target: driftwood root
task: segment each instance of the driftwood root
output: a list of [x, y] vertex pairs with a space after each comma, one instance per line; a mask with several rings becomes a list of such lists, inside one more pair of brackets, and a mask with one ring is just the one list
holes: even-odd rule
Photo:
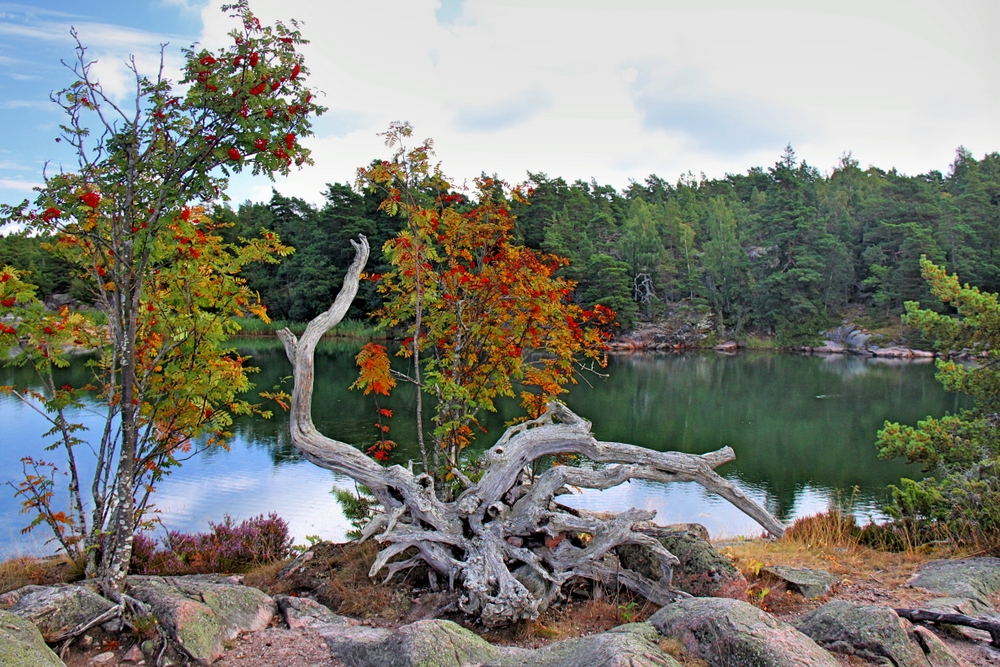
[[[293, 444], [305, 457], [317, 465], [348, 476], [369, 488], [380, 504], [381, 512], [363, 533], [385, 545], [369, 572], [374, 577], [386, 569], [387, 579], [418, 564], [429, 567], [432, 586], [442, 577], [450, 588], [461, 586], [460, 608], [489, 626], [534, 617], [558, 596], [564, 584], [580, 577], [612, 586], [623, 586], [661, 605], [685, 595], [671, 588], [672, 569], [679, 561], [655, 539], [636, 529], [654, 518], [655, 512], [636, 509], [605, 517], [569, 509], [554, 500], [574, 488], [607, 489], [634, 479], [667, 482], [696, 482], [733, 503], [774, 536], [781, 537], [785, 526], [713, 469], [736, 458], [730, 447], [702, 455], [656, 451], [625, 443], [598, 441], [591, 433], [591, 424], [560, 403], [552, 402], [540, 417], [509, 428], [483, 456], [484, 472], [479, 481], [464, 480], [465, 490], [451, 502], [437, 498], [431, 478], [397, 465], [384, 468], [355, 447], [323, 435], [314, 427], [311, 416], [315, 347], [324, 333], [342, 320], [357, 292], [359, 279], [370, 251], [363, 235], [353, 244], [357, 253], [332, 307], [311, 321], [300, 338], [286, 328], [278, 333], [293, 367], [294, 386], [291, 399], [290, 426]], [[621, 566], [614, 549], [631, 543], [645, 547], [660, 565], [664, 576], [656, 582]], [[536, 461], [569, 453], [589, 462], [587, 467], [554, 466], [538, 476], [532, 473]], [[396, 555], [412, 553], [406, 561], [390, 562]]]

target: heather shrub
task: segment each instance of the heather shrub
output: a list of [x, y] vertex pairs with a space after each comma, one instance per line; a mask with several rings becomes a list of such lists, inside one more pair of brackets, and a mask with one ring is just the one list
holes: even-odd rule
[[193, 534], [170, 531], [162, 541], [163, 548], [157, 548], [157, 542], [144, 533], [136, 533], [133, 550], [131, 573], [170, 575], [244, 571], [253, 567], [283, 560], [291, 554], [292, 539], [289, 535], [287, 523], [275, 514], [247, 519], [236, 525], [228, 514], [220, 524], [210, 523], [210, 532]]
[[288, 533], [288, 524], [272, 512], [266, 518], [262, 515], [242, 522], [238, 525], [233, 525], [232, 518], [225, 514], [222, 524], [211, 524], [213, 541], [217, 546], [220, 563], [232, 563], [241, 567], [246, 567], [266, 564], [287, 558], [291, 552], [292, 540]]

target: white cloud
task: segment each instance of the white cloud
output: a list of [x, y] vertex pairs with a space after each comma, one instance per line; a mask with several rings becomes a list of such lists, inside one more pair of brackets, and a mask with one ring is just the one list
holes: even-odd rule
[[49, 101], [29, 100], [7, 100], [0, 103], [0, 109], [30, 109], [34, 111], [58, 111], [58, 108]]
[[[17, 43], [29, 42], [57, 45], [68, 54], [76, 44], [70, 30], [75, 29], [81, 43], [87, 48], [86, 59], [94, 62], [92, 72], [100, 81], [106, 93], [116, 102], [122, 102], [135, 92], [135, 77], [126, 64], [133, 56], [140, 73], [155, 74], [160, 65], [160, 44], [171, 43], [165, 53], [166, 73], [176, 79], [182, 65], [179, 47], [188, 45], [184, 38], [112, 24], [90, 21], [80, 17], [56, 12], [41, 12], [19, 5], [3, 5], [8, 11], [0, 11], [0, 35]], [[34, 63], [27, 59], [31, 51], [23, 51], [21, 57], [5, 56], [0, 60], [0, 65], [6, 67], [8, 76], [20, 79], [39, 77], [38, 69], [49, 69], [54, 66], [52, 62]]]
[[[0, 178], [0, 188], [12, 190], [20, 192], [31, 192], [34, 188], [42, 186], [44, 184], [19, 180], [3, 178]], [[0, 165], [0, 168], [12, 168], [4, 165]]]
[[[463, 180], [484, 171], [521, 181], [527, 170], [623, 185], [654, 172], [670, 180], [689, 170], [714, 176], [774, 162], [788, 141], [811, 163], [828, 170], [847, 149], [863, 162], [913, 173], [946, 167], [960, 143], [979, 153], [1000, 149], [1000, 120], [991, 111], [1000, 99], [997, 37], [989, 28], [1000, 15], [991, 3], [971, 0], [943, 4], [924, 0], [850, 0], [836, 4], [771, 0], [749, 6], [736, 0], [700, 2], [617, 0], [386, 0], [376, 3], [258, 0], [253, 6], [263, 20], [299, 18], [311, 43], [304, 51], [314, 85], [328, 93], [324, 101], [335, 114], [350, 114], [355, 122], [342, 132], [320, 131], [310, 142], [318, 165], [277, 183], [281, 191], [316, 201], [324, 182], [352, 180], [355, 168], [387, 153], [376, 134], [394, 120], [410, 120], [418, 137], [433, 136], [446, 173]], [[205, 41], [221, 41], [227, 24], [214, 6], [204, 9]], [[235, 198], [269, 196], [270, 184], [250, 185], [242, 178], [233, 184]]]
[[[787, 141], [809, 162], [827, 170], [849, 149], [860, 162], [914, 173], [946, 167], [960, 143], [977, 154], [1000, 148], [1000, 119], [992, 111], [1000, 100], [1000, 40], [992, 29], [1000, 18], [1000, 5], [982, 0], [843, 0], [835, 5], [798, 0], [707, 0], [698, 4], [676, 0], [384, 0], [378, 4], [339, 0], [255, 0], [253, 6], [263, 21], [300, 19], [310, 44], [304, 48], [311, 84], [326, 93], [321, 99], [331, 110], [315, 124], [317, 136], [306, 140], [318, 164], [276, 184], [282, 192], [316, 201], [326, 182], [353, 180], [356, 168], [387, 152], [377, 134], [395, 120], [410, 120], [418, 138], [433, 137], [445, 171], [460, 181], [486, 171], [517, 182], [531, 169], [573, 180], [594, 178], [620, 187], [654, 172], [670, 180], [689, 170], [714, 177], [775, 161]], [[168, 66], [176, 73], [184, 40], [157, 34], [155, 25], [142, 30], [84, 21], [76, 24], [107, 90], [118, 99], [128, 96], [133, 81], [123, 62], [130, 52], [146, 72], [158, 65], [158, 43], [170, 41]], [[71, 17], [43, 12], [12, 22], [0, 5], [0, 33], [67, 44]], [[233, 21], [218, 10], [222, 0], [159, 0], [195, 10], [201, 7], [202, 42], [210, 46], [228, 44]], [[239, 177], [232, 184], [233, 199], [269, 197], [270, 182]]]
[[187, 12], [199, 12], [204, 9], [207, 3], [207, 0], [160, 0], [160, 4], [164, 6], [176, 7]]

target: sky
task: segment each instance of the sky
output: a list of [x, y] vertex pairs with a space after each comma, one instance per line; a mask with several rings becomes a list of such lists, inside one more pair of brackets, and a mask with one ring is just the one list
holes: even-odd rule
[[[391, 0], [251, 0], [261, 21], [298, 19], [310, 44], [303, 49], [312, 85], [329, 112], [314, 122], [315, 136], [305, 140], [317, 164], [273, 183], [264, 178], [236, 177], [229, 190], [233, 202], [268, 200], [272, 189], [319, 204], [326, 182], [352, 182], [357, 168], [390, 153], [378, 135], [393, 121], [410, 121], [416, 138], [432, 137], [444, 172], [460, 183], [485, 172], [519, 183], [532, 172], [623, 187], [654, 174], [672, 182], [688, 172], [713, 178], [775, 163], [790, 142], [799, 158], [828, 173], [848, 151], [859, 163], [911, 174], [947, 169], [960, 145], [979, 155], [1000, 149], [1000, 4], [992, 0], [839, 0], [835, 3], [803, 0]], [[168, 68], [180, 67], [180, 48], [197, 41], [208, 46], [224, 44], [232, 24], [214, 0], [34, 0], [29, 4], [0, 3], [0, 200], [11, 204], [33, 195], [31, 188], [43, 181], [43, 170], [73, 169], [72, 156], [55, 140], [62, 116], [48, 94], [73, 82], [72, 73], [59, 63], [74, 57], [70, 27], [76, 28], [106, 88], [123, 101], [128, 95], [127, 56], [134, 55], [141, 70], [152, 71], [165, 42]]]

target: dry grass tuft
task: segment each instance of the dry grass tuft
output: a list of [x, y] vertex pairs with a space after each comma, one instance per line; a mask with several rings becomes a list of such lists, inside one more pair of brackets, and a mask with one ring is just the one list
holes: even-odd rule
[[861, 529], [852, 515], [844, 513], [837, 509], [831, 509], [826, 512], [796, 520], [787, 530], [783, 539], [792, 542], [803, 544], [810, 548], [815, 547], [821, 549], [829, 547], [852, 550], [860, 547]]
[[812, 603], [799, 595], [788, 591], [783, 582], [767, 575], [762, 569], [768, 566], [781, 565], [826, 570], [841, 580], [834, 590], [842, 593], [858, 588], [867, 587], [906, 596], [911, 594], [901, 588], [919, 565], [926, 561], [959, 555], [952, 546], [944, 544], [906, 551], [888, 551], [867, 546], [866, 532], [871, 529], [859, 527], [852, 516], [834, 508], [821, 514], [796, 520], [780, 541], [753, 540], [725, 542], [718, 545], [720, 549], [744, 575], [749, 583], [748, 598], [751, 603], [778, 615], [801, 612]]
[[65, 583], [81, 579], [83, 575], [83, 568], [82, 563], [77, 563], [64, 556], [54, 556], [45, 558], [23, 557], [0, 562], [0, 594], [29, 585], [44, 585], [58, 583]]
[[[313, 558], [287, 576], [281, 576], [280, 572], [287, 563], [258, 568], [247, 575], [244, 581], [272, 595], [283, 594], [303, 594], [312, 596], [336, 613], [363, 618], [379, 618], [389, 621], [401, 620], [412, 605], [412, 580], [421, 576], [417, 568], [385, 585], [368, 578], [368, 572], [379, 550], [379, 545], [372, 540], [360, 544], [355, 542], [340, 544], [322, 542], [310, 547]], [[413, 554], [405, 553], [398, 557], [404, 559]]]
[[692, 656], [686, 649], [681, 641], [676, 639], [664, 639], [659, 642], [659, 646], [661, 650], [680, 662], [683, 667], [709, 667], [709, 663], [696, 656]]
[[263, 590], [269, 587], [273, 587], [278, 577], [278, 573], [292, 561], [284, 560], [255, 567], [247, 571], [243, 576], [243, 583], [248, 586], [258, 588]]

